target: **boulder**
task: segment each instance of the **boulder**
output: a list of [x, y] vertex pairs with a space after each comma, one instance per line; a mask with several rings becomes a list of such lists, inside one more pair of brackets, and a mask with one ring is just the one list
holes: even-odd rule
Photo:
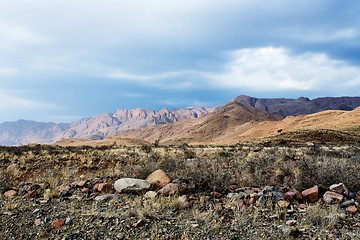
[[328, 191], [324, 194], [323, 199], [326, 203], [331, 203], [342, 202], [344, 200], [344, 196], [341, 194], [335, 192], [329, 191]]
[[347, 189], [343, 183], [338, 183], [340, 184], [334, 184], [330, 186], [330, 190], [337, 193], [346, 195], [346, 197], [349, 193], [348, 189]]
[[167, 195], [171, 195], [177, 193], [179, 190], [178, 184], [172, 183], [167, 184], [166, 186], [159, 190], [159, 194], [160, 193]]
[[121, 178], [123, 179], [118, 179], [114, 184], [114, 189], [118, 192], [120, 193], [125, 192], [139, 192], [146, 191], [150, 189], [152, 185], [152, 183], [146, 180], [131, 178]]
[[171, 182], [171, 179], [163, 170], [159, 169], [149, 175], [146, 179], [148, 181], [152, 183], [156, 189], [160, 189], [164, 187]]
[[307, 200], [309, 202], [314, 202], [318, 200], [319, 198], [319, 190], [318, 186], [314, 186], [314, 187], [307, 189], [302, 192], [303, 199]]

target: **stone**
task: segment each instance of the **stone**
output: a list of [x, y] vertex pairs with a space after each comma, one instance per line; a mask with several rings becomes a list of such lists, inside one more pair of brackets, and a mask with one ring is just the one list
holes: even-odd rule
[[85, 181], [77, 181], [72, 183], [73, 186], [80, 187], [84, 187], [88, 182], [88, 180], [83, 180]]
[[120, 193], [125, 192], [140, 192], [148, 190], [152, 187], [152, 183], [146, 180], [131, 178], [123, 178], [118, 180], [114, 183], [114, 187], [116, 191]]
[[348, 190], [343, 183], [338, 183], [340, 184], [334, 184], [330, 186], [330, 190], [337, 193], [341, 194], [348, 195], [349, 191]]
[[65, 219], [59, 219], [54, 221], [50, 224], [56, 229], [59, 228], [65, 224]]
[[277, 202], [277, 206], [281, 208], [287, 208], [290, 204], [290, 203], [286, 201], [281, 200]]
[[333, 203], [342, 202], [344, 200], [344, 196], [341, 194], [335, 192], [329, 191], [328, 191], [324, 194], [323, 199], [326, 203]]
[[101, 192], [107, 192], [111, 190], [112, 188], [112, 184], [110, 183], [98, 183], [96, 184], [95, 185], [93, 189], [96, 191]]
[[183, 203], [183, 208], [189, 208], [193, 205], [189, 202], [187, 201]]
[[296, 193], [294, 192], [287, 192], [286, 194], [285, 192], [284, 199], [285, 200], [286, 200], [290, 201], [295, 199], [296, 197]]
[[10, 190], [6, 192], [5, 191], [4, 196], [10, 198], [15, 197], [18, 193], [18, 192], [14, 190]]
[[150, 191], [146, 192], [145, 196], [144, 194], [145, 198], [152, 199], [156, 197], [157, 196], [157, 192], [153, 191]]
[[249, 204], [251, 204], [252, 205], [256, 203], [256, 200], [253, 196], [251, 199], [250, 197]]
[[90, 189], [88, 188], [85, 188], [81, 189], [81, 191], [82, 193], [86, 193], [90, 191]]
[[318, 186], [314, 186], [314, 187], [307, 189], [303, 191], [302, 190], [302, 195], [304, 199], [311, 203], [317, 201], [319, 198], [319, 190]]
[[179, 190], [178, 184], [172, 183], [167, 184], [166, 186], [159, 190], [159, 194], [160, 193], [167, 195], [172, 195], [178, 192]]
[[357, 208], [354, 206], [350, 206], [346, 208], [346, 212], [354, 214], [357, 212]]
[[146, 179], [146, 180], [150, 182], [154, 185], [155, 189], [160, 189], [164, 187], [172, 181], [171, 179], [163, 170], [159, 169], [150, 174]]
[[343, 208], [347, 208], [347, 207], [355, 205], [355, 201], [353, 200], [348, 200], [350, 201], [346, 201], [341, 204], [342, 209]]
[[248, 197], [249, 195], [243, 192], [238, 192], [240, 193], [229, 193], [227, 194], [227, 198], [232, 199], [242, 199]]
[[295, 220], [288, 220], [286, 223], [286, 225], [293, 226], [298, 222]]
[[95, 197], [96, 202], [97, 201], [104, 201], [102, 202], [108, 201], [117, 197], [115, 194], [104, 194], [106, 195], [102, 195]]
[[37, 226], [41, 225], [41, 219], [36, 219], [35, 221], [34, 219], [34, 224]]

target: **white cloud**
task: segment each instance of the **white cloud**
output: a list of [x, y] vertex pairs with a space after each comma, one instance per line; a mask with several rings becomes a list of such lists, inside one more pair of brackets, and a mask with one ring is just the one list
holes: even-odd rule
[[232, 60], [225, 65], [223, 73], [206, 74], [210, 83], [214, 86], [222, 88], [249, 89], [259, 91], [282, 91], [289, 90], [312, 91], [319, 91], [323, 90], [328, 93], [330, 92], [349, 91], [356, 87], [360, 87], [360, 68], [348, 65], [346, 62], [332, 59], [325, 54], [313, 53], [306, 53], [298, 55], [292, 55], [286, 48], [278, 48], [269, 47], [265, 48], [242, 49], [235, 51], [230, 54]]
[[0, 98], [1, 100], [0, 111], [19, 111], [40, 110], [47, 110], [57, 108], [59, 108], [59, 106], [47, 102], [43, 102], [30, 99], [20, 96], [23, 92], [19, 90], [16, 90], [0, 89]]
[[17, 70], [15, 68], [5, 67], [0, 67], [0, 75], [13, 75], [17, 73]]
[[11, 46], [21, 44], [49, 44], [51, 41], [51, 39], [47, 37], [37, 34], [26, 29], [24, 26], [20, 25], [11, 25], [7, 23], [1, 22], [0, 23], [0, 41], [1, 45]]

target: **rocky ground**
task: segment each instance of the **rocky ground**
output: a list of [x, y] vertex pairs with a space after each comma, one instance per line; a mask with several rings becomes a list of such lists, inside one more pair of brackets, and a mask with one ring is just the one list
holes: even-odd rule
[[258, 146], [155, 148], [137, 148], [115, 147], [102, 149], [76, 148], [68, 149], [33, 146], [28, 148], [3, 148], [0, 155], [1, 163], [0, 232], [3, 239], [285, 239], [357, 239], [360, 232], [359, 215], [358, 211], [360, 199], [358, 181], [359, 146]]

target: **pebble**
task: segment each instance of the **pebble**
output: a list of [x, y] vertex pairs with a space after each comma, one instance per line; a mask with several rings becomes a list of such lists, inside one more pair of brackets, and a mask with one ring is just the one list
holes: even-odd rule
[[54, 221], [50, 224], [56, 229], [59, 228], [63, 225], [65, 224], [65, 219], [59, 219]]

